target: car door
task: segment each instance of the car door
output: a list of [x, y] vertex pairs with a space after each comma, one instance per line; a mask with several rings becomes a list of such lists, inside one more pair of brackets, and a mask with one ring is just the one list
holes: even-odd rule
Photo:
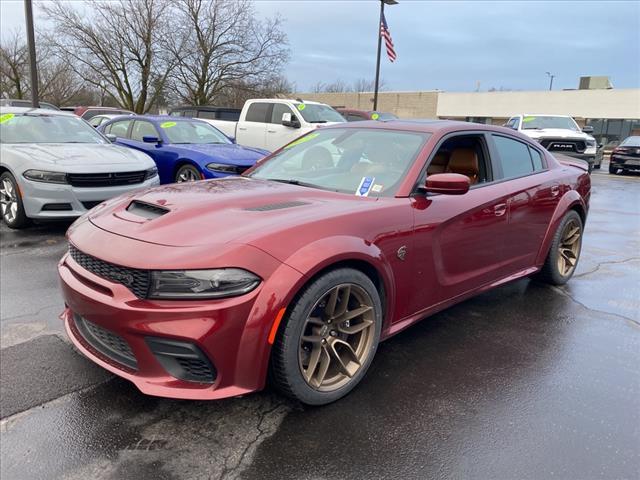
[[[504, 277], [508, 271], [503, 253], [505, 235], [508, 229], [507, 194], [505, 187], [493, 177], [486, 135], [482, 133], [469, 133], [449, 135], [440, 143], [440, 147], [447, 148], [445, 143], [466, 142], [471, 138], [474, 142], [482, 177], [465, 195], [422, 194], [413, 196], [413, 202], [415, 219], [414, 236], [416, 284], [421, 287], [416, 289], [409, 300], [411, 310], [418, 312], [436, 304], [450, 300]], [[437, 148], [432, 152], [428, 164], [438, 155], [453, 153]], [[449, 173], [463, 173], [451, 169], [447, 166]]]
[[280, 103], [275, 103], [273, 106], [270, 120], [266, 130], [266, 149], [270, 151], [274, 151], [293, 140], [299, 135], [299, 129], [283, 125], [282, 124], [282, 117], [284, 113], [290, 113], [292, 118], [293, 119], [297, 119], [299, 123], [301, 121], [288, 105]]
[[509, 227], [505, 239], [504, 254], [508, 257], [512, 273], [533, 267], [539, 250], [543, 241], [550, 221], [562, 195], [562, 188], [552, 172], [548, 170], [544, 153], [540, 149], [513, 137], [501, 134], [492, 134], [490, 145], [495, 165], [494, 170], [496, 177], [502, 180], [508, 196], [508, 215]]
[[246, 114], [237, 125], [236, 139], [237, 143], [243, 146], [261, 148], [265, 148], [266, 140], [266, 134], [267, 122], [270, 118], [273, 104], [262, 102], [252, 102], [248, 105]]
[[142, 139], [146, 136], [154, 136], [161, 140], [164, 138], [153, 123], [145, 120], [135, 120], [132, 126], [128, 140], [122, 141], [129, 146], [147, 154], [153, 159], [157, 166], [159, 175], [163, 183], [169, 183], [174, 181], [175, 173], [175, 164], [177, 159], [177, 155], [171, 148], [165, 148], [166, 143], [145, 143]]

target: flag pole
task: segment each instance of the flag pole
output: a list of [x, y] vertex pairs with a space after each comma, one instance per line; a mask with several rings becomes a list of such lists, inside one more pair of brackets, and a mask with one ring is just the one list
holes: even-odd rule
[[377, 27], [378, 42], [377, 45], [376, 71], [375, 78], [374, 90], [373, 109], [375, 112], [377, 109], [378, 100], [379, 80], [380, 67], [381, 53], [381, 44], [382, 38], [381, 31], [381, 27], [384, 11], [384, 0], [380, 0], [380, 12], [379, 21]]

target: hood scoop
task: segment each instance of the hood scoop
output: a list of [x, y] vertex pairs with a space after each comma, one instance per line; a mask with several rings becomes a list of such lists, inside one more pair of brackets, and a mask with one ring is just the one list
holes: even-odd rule
[[145, 218], [149, 220], [157, 218], [169, 212], [169, 210], [165, 208], [136, 200], [133, 200], [126, 209], [129, 213]]
[[284, 209], [300, 206], [309, 205], [309, 202], [295, 201], [286, 202], [267, 204], [253, 207], [249, 207], [244, 210], [248, 211], [268, 211]]

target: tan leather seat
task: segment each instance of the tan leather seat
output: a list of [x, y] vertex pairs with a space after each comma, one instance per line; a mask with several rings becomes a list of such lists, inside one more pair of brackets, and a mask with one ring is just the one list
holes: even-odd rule
[[447, 173], [456, 173], [468, 176], [472, 185], [477, 183], [479, 175], [479, 165], [476, 153], [473, 149], [467, 148], [458, 148], [452, 151], [446, 170]]
[[447, 156], [443, 153], [437, 153], [429, 165], [427, 172], [428, 175], [436, 174], [441, 173], [445, 173], [447, 165]]

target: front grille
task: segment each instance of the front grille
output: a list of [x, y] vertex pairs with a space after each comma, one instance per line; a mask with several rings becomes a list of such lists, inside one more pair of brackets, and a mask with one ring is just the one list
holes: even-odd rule
[[74, 315], [74, 321], [78, 330], [82, 336], [90, 346], [100, 353], [117, 362], [130, 368], [137, 369], [137, 362], [132, 350], [128, 343], [120, 336], [96, 324], [89, 321], [78, 315]]
[[148, 337], [145, 339], [149, 348], [158, 361], [169, 374], [178, 379], [186, 381], [209, 384], [214, 383], [217, 376], [217, 371], [211, 362], [198, 346], [192, 343], [156, 337]]
[[70, 244], [69, 252], [74, 261], [88, 271], [100, 277], [125, 286], [135, 294], [139, 298], [146, 298], [147, 296], [150, 284], [150, 272], [146, 270], [136, 269], [121, 266], [109, 263], [84, 253], [79, 250]]
[[209, 383], [213, 381], [213, 377], [211, 369], [207, 363], [200, 359], [176, 358], [177, 361], [185, 372], [184, 378], [188, 378], [190, 381], [194, 381], [202, 383]]
[[71, 204], [67, 203], [50, 203], [43, 205], [43, 206], [41, 210], [44, 211], [70, 211], [73, 209]]
[[543, 147], [550, 151], [563, 152], [561, 151], [570, 152], [581, 153], [586, 150], [586, 145], [585, 141], [581, 140], [568, 139], [558, 138], [544, 138], [539, 140]]
[[99, 187], [122, 186], [138, 184], [143, 182], [146, 175], [146, 171], [136, 171], [133, 172], [99, 173], [81, 174], [73, 173], [67, 174], [67, 180], [69, 184], [75, 187], [84, 187], [88, 188], [95, 187]]

